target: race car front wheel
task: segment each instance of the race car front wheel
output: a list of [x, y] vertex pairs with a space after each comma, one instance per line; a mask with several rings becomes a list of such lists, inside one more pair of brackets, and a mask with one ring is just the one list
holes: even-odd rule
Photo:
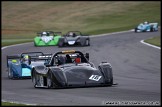
[[90, 46], [90, 42], [87, 38], [86, 43], [85, 45], [87, 46]]
[[153, 27], [151, 27], [150, 30], [150, 32], [154, 32], [155, 31]]
[[58, 45], [59, 47], [63, 47], [64, 43], [64, 39], [59, 39]]
[[13, 71], [12, 73], [10, 66], [8, 69], [8, 77], [9, 79], [13, 79]]
[[62, 47], [63, 45], [62, 41], [61, 43], [60, 41], [58, 44], [59, 47]]
[[50, 72], [49, 71], [47, 78], [47, 87], [50, 88], [53, 86], [52, 81], [52, 76]]
[[137, 28], [135, 28], [135, 32], [137, 32]]
[[112, 68], [110, 64], [103, 64], [101, 63], [98, 68], [99, 70], [102, 74], [103, 75], [104, 75], [105, 82], [108, 86], [112, 86], [113, 84], [113, 77]]
[[37, 83], [37, 81], [36, 74], [37, 73], [33, 72], [32, 79], [33, 84], [36, 89]]
[[36, 78], [34, 76], [32, 79], [34, 87], [36, 88]]

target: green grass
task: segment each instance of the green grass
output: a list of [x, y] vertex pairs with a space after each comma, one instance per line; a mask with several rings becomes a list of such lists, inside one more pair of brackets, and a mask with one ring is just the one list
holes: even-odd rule
[[[78, 30], [84, 33], [92, 35], [119, 31], [128, 30], [132, 29], [140, 23], [145, 21], [154, 22], [158, 22], [160, 25], [160, 7], [161, 9], [160, 1], [103, 1], [38, 1], [2, 1], [2, 39], [18, 39], [16, 38], [23, 39], [32, 39], [36, 36], [36, 32], [45, 30], [60, 31], [63, 33], [70, 31]], [[2, 45], [5, 43], [3, 41]]]
[[7, 102], [1, 102], [1, 106], [27, 106], [29, 105], [21, 104], [13, 103]]
[[160, 42], [161, 38], [160, 40], [161, 37], [159, 36], [158, 36], [151, 38], [143, 41], [153, 45], [161, 47], [161, 40]]

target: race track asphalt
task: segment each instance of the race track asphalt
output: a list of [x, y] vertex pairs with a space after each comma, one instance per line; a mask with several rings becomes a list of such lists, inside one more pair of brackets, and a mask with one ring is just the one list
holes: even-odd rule
[[[136, 101], [142, 104], [154, 104], [161, 105], [161, 75], [160, 77], [161, 71], [161, 50], [148, 46], [139, 42], [142, 40], [152, 37], [161, 35], [161, 31], [154, 32], [135, 33], [131, 31], [129, 32], [114, 34], [106, 35], [108, 36], [91, 37], [91, 46], [87, 47], [70, 47], [58, 48], [57, 46], [43, 47], [34, 47], [34, 43], [29, 43], [22, 45], [15, 46], [2, 49], [1, 60], [2, 61], [1, 66], [1, 76], [2, 74], [1, 83], [2, 83], [1, 87], [2, 91], [1, 92], [1, 96], [2, 100], [16, 102], [31, 104], [46, 105], [103, 105], [108, 104], [108, 101], [115, 101], [119, 104], [125, 104], [125, 102], [131, 102], [137, 104]], [[72, 49], [81, 51], [84, 53], [89, 51], [90, 57], [90, 61], [94, 63], [97, 68], [100, 62], [105, 61], [111, 63], [113, 71], [114, 82], [119, 84], [111, 87], [100, 87], [80, 88], [58, 89], [41, 89], [43, 88], [35, 89], [33, 86], [31, 79], [23, 80], [12, 80], [8, 79], [6, 69], [6, 55], [19, 54], [23, 52], [40, 51], [47, 53], [53, 53], [64, 50]]]

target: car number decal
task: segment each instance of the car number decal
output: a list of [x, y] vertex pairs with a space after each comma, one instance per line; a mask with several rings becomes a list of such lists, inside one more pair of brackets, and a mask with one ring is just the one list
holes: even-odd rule
[[90, 79], [89, 77], [90, 80], [99, 81], [99, 79], [103, 76], [95, 75], [91, 75]]

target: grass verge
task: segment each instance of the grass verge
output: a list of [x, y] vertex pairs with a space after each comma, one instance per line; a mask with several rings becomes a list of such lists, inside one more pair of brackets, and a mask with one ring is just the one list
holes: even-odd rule
[[156, 46], [161, 47], [161, 40], [160, 42], [161, 38], [160, 36], [155, 36], [157, 37], [150, 38], [146, 40], [143, 41], [145, 42]]
[[14, 103], [6, 102], [1, 102], [1, 106], [28, 106], [30, 105], [20, 104]]

